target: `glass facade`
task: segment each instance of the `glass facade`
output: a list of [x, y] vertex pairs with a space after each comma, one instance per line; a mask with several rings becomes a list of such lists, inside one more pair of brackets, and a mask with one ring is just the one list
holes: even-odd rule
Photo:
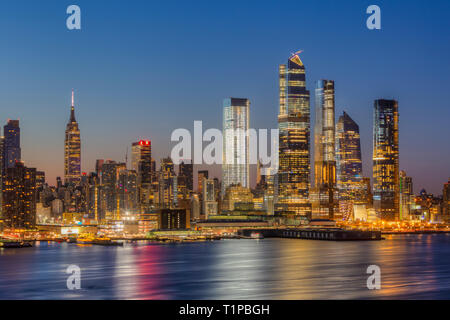
[[399, 195], [400, 199], [399, 200], [400, 204], [399, 213], [399, 220], [410, 220], [411, 214], [411, 210], [414, 196], [413, 192], [413, 188], [412, 177], [407, 176], [405, 171], [400, 171], [399, 184]]
[[275, 210], [294, 213], [297, 215], [310, 216], [311, 212], [311, 206], [309, 200], [310, 178], [310, 93], [306, 88], [305, 67], [297, 54], [293, 54], [289, 59], [287, 65], [281, 65], [279, 68], [279, 101], [280, 105], [278, 118], [279, 128], [279, 168], [277, 177], [278, 179], [278, 195]]
[[312, 218], [334, 219], [338, 219], [338, 205], [337, 200], [336, 177], [335, 144], [335, 98], [334, 81], [330, 80], [319, 80], [316, 84], [315, 96], [316, 98], [315, 105], [316, 109], [315, 114], [314, 141], [314, 176], [315, 186], [311, 193], [312, 213]]
[[222, 195], [224, 195], [227, 187], [231, 185], [240, 185], [246, 188], [250, 188], [249, 165], [249, 116], [250, 102], [248, 99], [236, 98], [229, 98], [224, 100], [223, 107], [223, 152], [222, 175]]
[[368, 199], [367, 192], [370, 192], [367, 181], [363, 179], [362, 172], [362, 159], [360, 138], [359, 127], [355, 121], [344, 111], [336, 125], [336, 152], [337, 186], [339, 193], [339, 205], [343, 220], [349, 220], [353, 212], [353, 204], [368, 204]]
[[394, 100], [387, 100], [381, 99], [375, 101], [374, 106], [373, 147], [373, 176], [374, 182], [373, 189], [374, 207], [381, 218], [388, 220], [399, 220], [399, 143], [398, 126], [399, 122], [398, 113], [398, 102]]
[[19, 120], [8, 120], [7, 124], [4, 127], [4, 138], [3, 161], [3, 166], [5, 169], [10, 168], [14, 168], [16, 163], [21, 161], [20, 135], [20, 131]]

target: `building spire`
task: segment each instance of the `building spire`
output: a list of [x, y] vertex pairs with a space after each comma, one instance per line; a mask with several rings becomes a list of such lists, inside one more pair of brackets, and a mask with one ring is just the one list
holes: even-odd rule
[[72, 97], [71, 110], [70, 121], [71, 123], [76, 122], [74, 108], [74, 91], [72, 88]]

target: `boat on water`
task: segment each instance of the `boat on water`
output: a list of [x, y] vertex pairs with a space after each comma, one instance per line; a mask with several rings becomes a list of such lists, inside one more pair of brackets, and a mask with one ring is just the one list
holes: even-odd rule
[[257, 232], [253, 232], [250, 234], [250, 238], [253, 239], [264, 239], [264, 237], [262, 233]]
[[81, 237], [77, 239], [77, 243], [80, 244], [103, 245], [104, 246], [123, 246], [123, 242], [114, 241], [109, 238], [105, 237]]
[[68, 237], [66, 240], [66, 242], [71, 243], [76, 243], [77, 242], [77, 238], [73, 237]]
[[24, 241], [6, 240], [0, 240], [0, 248], [19, 248], [32, 247], [32, 243], [28, 241]]

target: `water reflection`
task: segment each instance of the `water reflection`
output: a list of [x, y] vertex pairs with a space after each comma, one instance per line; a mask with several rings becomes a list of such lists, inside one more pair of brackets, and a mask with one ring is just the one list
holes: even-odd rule
[[[375, 242], [334, 242], [287, 239], [235, 240], [180, 244], [168, 244], [128, 243], [123, 247], [79, 246], [73, 244], [40, 242], [33, 248], [0, 250], [0, 299], [371, 299], [375, 298], [430, 299], [450, 298], [450, 236], [444, 235], [400, 236], [388, 236], [386, 240]], [[71, 263], [80, 266], [82, 273], [81, 290], [71, 291], [65, 286], [68, 275], [64, 272]], [[376, 264], [381, 268], [382, 290], [368, 290], [366, 286], [368, 265]]]

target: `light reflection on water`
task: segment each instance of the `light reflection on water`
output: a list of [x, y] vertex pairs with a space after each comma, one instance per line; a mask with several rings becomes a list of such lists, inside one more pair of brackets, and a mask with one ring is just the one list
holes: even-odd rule
[[[63, 243], [38, 243], [32, 248], [0, 250], [0, 299], [371, 299], [375, 298], [390, 299], [396, 298], [409, 299], [450, 299], [450, 235], [407, 235], [402, 236], [388, 236], [385, 241], [362, 242], [336, 242], [289, 239], [233, 240], [179, 244], [127, 244], [123, 247], [81, 246]], [[366, 268], [373, 264], [381, 266], [382, 290], [368, 290], [366, 286]], [[66, 286], [67, 275], [64, 270], [73, 263], [81, 268], [81, 290], [69, 291]]]

